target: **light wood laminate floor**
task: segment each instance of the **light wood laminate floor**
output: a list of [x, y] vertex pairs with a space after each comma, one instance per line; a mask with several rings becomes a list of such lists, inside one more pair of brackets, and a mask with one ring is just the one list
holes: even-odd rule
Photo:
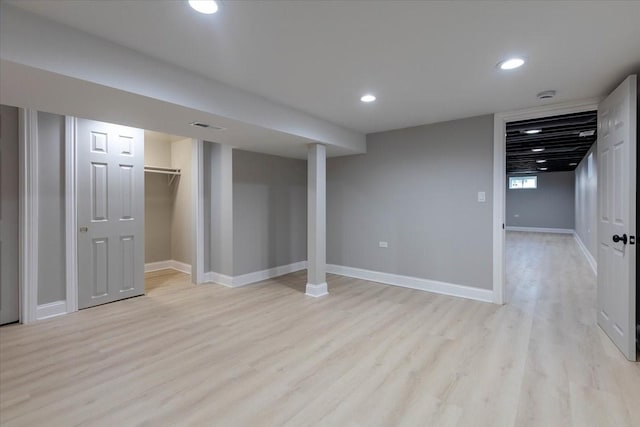
[[595, 324], [595, 278], [572, 237], [563, 235], [508, 233], [509, 305], [499, 306], [330, 275], [330, 296], [317, 299], [304, 296], [305, 273], [291, 274], [253, 286], [231, 289], [215, 285], [192, 286], [183, 273], [157, 272], [148, 276], [148, 295], [33, 324], [0, 327], [0, 424], [9, 426], [128, 425], [303, 426], [640, 426], [640, 366], [626, 361]]

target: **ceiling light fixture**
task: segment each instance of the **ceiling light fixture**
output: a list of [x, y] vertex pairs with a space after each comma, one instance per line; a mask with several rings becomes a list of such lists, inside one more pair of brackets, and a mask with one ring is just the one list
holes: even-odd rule
[[218, 10], [218, 3], [214, 0], [189, 0], [188, 2], [191, 7], [198, 12], [205, 14], [215, 14]]
[[502, 61], [497, 64], [498, 67], [502, 70], [512, 70], [520, 67], [525, 64], [525, 60], [523, 58], [517, 57], [513, 57], [515, 58], [510, 58]]
[[538, 169], [541, 171], [545, 171], [549, 169], [546, 167], [542, 167]]
[[545, 148], [534, 148], [530, 151], [535, 152], [541, 152], [545, 150]]
[[569, 163], [569, 166], [577, 166], [577, 163], [575, 162], [571, 162], [573, 163]]
[[540, 160], [536, 160], [536, 163], [545, 163], [548, 161], [546, 160], [542, 159]]
[[374, 95], [370, 94], [365, 94], [360, 98], [362, 102], [367, 103], [368, 103], [372, 102], [376, 100], [376, 98]]
[[537, 134], [543, 131], [540, 129], [531, 129], [529, 130], [523, 131], [527, 134]]

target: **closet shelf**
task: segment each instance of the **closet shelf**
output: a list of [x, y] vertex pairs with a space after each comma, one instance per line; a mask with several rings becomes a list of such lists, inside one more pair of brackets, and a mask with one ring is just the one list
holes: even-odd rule
[[171, 185], [176, 177], [181, 175], [181, 171], [180, 169], [160, 167], [151, 166], [145, 165], [144, 168], [144, 172], [162, 174], [168, 175], [168, 184]]

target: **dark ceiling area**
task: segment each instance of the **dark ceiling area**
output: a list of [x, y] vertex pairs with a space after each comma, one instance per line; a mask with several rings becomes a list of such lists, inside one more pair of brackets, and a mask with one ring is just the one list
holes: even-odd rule
[[584, 157], [597, 138], [597, 111], [586, 112], [534, 119], [507, 123], [506, 150], [506, 167], [507, 173], [535, 173], [565, 171], [572, 171]]

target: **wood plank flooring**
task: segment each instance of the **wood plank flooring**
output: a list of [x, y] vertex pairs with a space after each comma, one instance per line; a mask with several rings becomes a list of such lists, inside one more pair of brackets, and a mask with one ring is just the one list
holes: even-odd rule
[[231, 289], [216, 285], [192, 286], [184, 274], [165, 271], [147, 275], [148, 295], [28, 325], [0, 327], [0, 424], [4, 426], [130, 425], [289, 426], [640, 426], [640, 366], [626, 361], [595, 324], [595, 277], [571, 236], [543, 234], [508, 233], [508, 306], [499, 306], [330, 275], [330, 296], [317, 299], [304, 296], [305, 273], [294, 273], [253, 286]]

